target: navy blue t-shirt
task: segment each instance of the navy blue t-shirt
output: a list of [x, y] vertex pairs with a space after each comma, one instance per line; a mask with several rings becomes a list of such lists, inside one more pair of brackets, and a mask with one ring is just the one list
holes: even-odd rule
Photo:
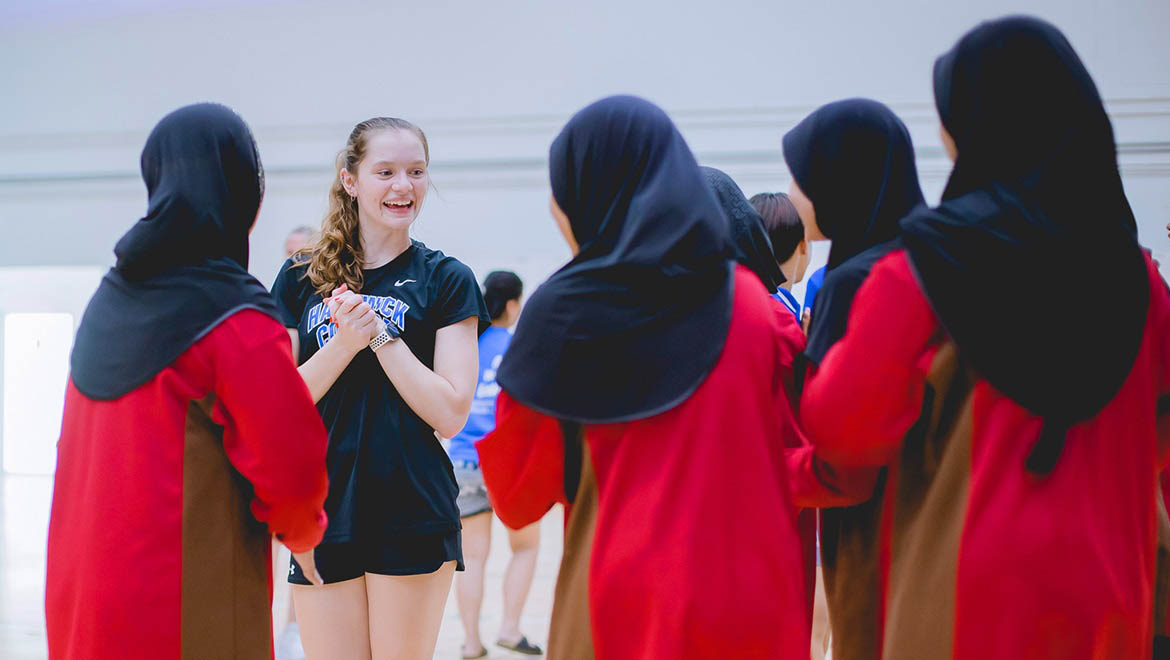
[[[341, 542], [383, 539], [393, 535], [433, 533], [456, 530], [460, 525], [456, 502], [457, 488], [450, 460], [430, 427], [402, 400], [372, 351], [363, 350], [357, 354], [317, 405], [329, 435], [327, 463], [330, 484], [325, 510], [330, 519], [324, 542]], [[436, 330], [472, 317], [479, 317], [481, 330], [491, 321], [472, 270], [457, 260], [414, 240], [410, 248], [387, 264], [364, 272], [363, 298], [401, 333], [401, 338], [422, 363], [433, 370]], [[271, 291], [287, 327], [296, 328], [300, 342], [298, 364], [309, 360], [334, 334], [328, 308], [305, 275], [307, 263], [296, 264], [290, 259], [282, 267]]]

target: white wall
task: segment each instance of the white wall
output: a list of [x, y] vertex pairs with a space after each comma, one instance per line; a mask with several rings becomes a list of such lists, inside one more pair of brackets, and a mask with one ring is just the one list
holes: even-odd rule
[[146, 207], [136, 161], [145, 136], [162, 114], [189, 101], [217, 100], [235, 107], [254, 127], [269, 175], [269, 190], [253, 240], [253, 272], [270, 283], [279, 264], [283, 234], [294, 225], [319, 223], [334, 156], [354, 122], [378, 114], [400, 115], [418, 122], [430, 135], [437, 195], [432, 194], [416, 230], [421, 239], [467, 261], [481, 277], [490, 268], [511, 267], [534, 285], [568, 256], [547, 214], [546, 146], [572, 112], [591, 100], [616, 91], [643, 94], [671, 111], [702, 162], [726, 169], [749, 194], [788, 186], [778, 141], [785, 130], [822, 102], [849, 96], [870, 96], [891, 104], [912, 128], [928, 198], [936, 199], [950, 167], [940, 152], [929, 83], [932, 60], [978, 20], [1022, 9], [1052, 19], [1066, 31], [1093, 73], [1115, 119], [1125, 179], [1145, 242], [1170, 260], [1164, 226], [1170, 217], [1170, 6], [1165, 0], [1046, 0], [969, 3], [892, 0], [885, 2], [635, 2], [358, 2], [345, 4], [184, 0], [156, 10], [147, 0], [119, 0], [104, 10], [79, 0], [52, 0], [37, 10], [0, 9], [0, 228], [0, 265], [109, 265], [113, 243]]

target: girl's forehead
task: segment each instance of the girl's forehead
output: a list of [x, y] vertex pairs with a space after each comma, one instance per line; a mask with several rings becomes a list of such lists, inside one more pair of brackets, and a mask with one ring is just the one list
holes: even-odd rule
[[425, 150], [419, 137], [411, 131], [399, 129], [384, 129], [371, 134], [368, 139], [366, 147], [366, 159], [372, 162], [377, 161], [402, 162], [426, 162]]

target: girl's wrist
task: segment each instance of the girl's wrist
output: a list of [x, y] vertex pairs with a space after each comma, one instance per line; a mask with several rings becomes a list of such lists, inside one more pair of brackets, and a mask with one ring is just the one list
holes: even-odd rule
[[365, 344], [357, 346], [353, 343], [342, 341], [338, 335], [333, 335], [335, 336], [326, 343], [326, 347], [334, 343], [338, 344], [337, 349], [347, 357], [347, 361], [352, 359], [365, 348]]

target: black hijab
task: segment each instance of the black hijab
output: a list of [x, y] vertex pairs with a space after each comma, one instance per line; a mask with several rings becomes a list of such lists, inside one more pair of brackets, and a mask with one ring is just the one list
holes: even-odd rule
[[540, 412], [579, 423], [607, 423], [646, 418], [678, 405], [701, 384], [721, 354], [730, 323], [733, 285], [727, 223], [691, 152], [669, 117], [659, 107], [636, 97], [614, 96], [595, 102], [573, 116], [549, 149], [552, 196], [568, 218], [580, 252], [531, 295], [498, 373], [498, 384], [518, 401]]
[[218, 104], [197, 104], [178, 109], [162, 119], [149, 136], [141, 156], [141, 169], [148, 193], [148, 212], [119, 240], [115, 248], [116, 264], [104, 277], [82, 317], [71, 358], [72, 380], [81, 393], [95, 400], [114, 400], [147, 382], [220, 322], [240, 309], [253, 308], [279, 320], [278, 313], [265, 287], [247, 272], [249, 234], [265, 191], [263, 171], [253, 137], [245, 122], [231, 110]]
[[786, 279], [775, 256], [763, 219], [751, 204], [732, 178], [720, 170], [708, 167], [700, 167], [729, 221], [731, 244], [736, 261], [756, 274], [771, 295]]
[[[958, 158], [938, 208], [920, 210], [903, 223], [908, 252], [934, 310], [972, 368], [1015, 402], [1045, 419], [1045, 430], [1028, 460], [1030, 469], [1045, 473], [1055, 467], [1068, 426], [1095, 416], [1120, 390], [1140, 350], [1149, 298], [1148, 272], [1136, 238], [1136, 223], [1121, 184], [1112, 129], [1094, 82], [1062, 32], [1044, 21], [1026, 17], [1011, 17], [980, 24], [935, 62], [934, 77], [936, 100], [942, 121], [958, 147]], [[1109, 300], [1109, 315], [1085, 314], [1083, 300]]]
[[867, 99], [849, 99], [828, 104], [814, 111], [783, 137], [784, 157], [797, 185], [813, 203], [819, 228], [832, 242], [824, 281], [817, 295], [805, 357], [819, 364], [831, 346], [844, 335], [853, 298], [875, 262], [898, 247], [899, 221], [924, 201], [918, 178], [910, 134], [903, 123], [886, 105]]

